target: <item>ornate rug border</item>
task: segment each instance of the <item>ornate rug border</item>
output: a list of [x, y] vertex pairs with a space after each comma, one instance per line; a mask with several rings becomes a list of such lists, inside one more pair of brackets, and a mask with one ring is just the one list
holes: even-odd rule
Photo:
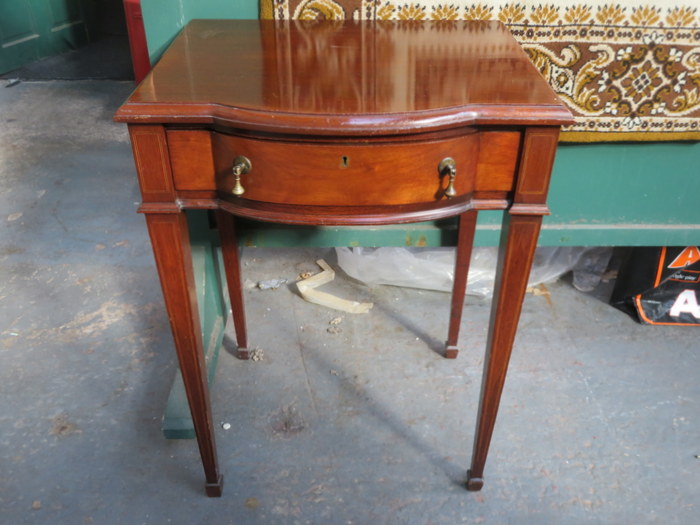
[[559, 141], [567, 143], [600, 143], [609, 142], [613, 143], [634, 142], [689, 142], [700, 141], [700, 132], [612, 132], [608, 133], [604, 132], [585, 132], [563, 131], [560, 134]]

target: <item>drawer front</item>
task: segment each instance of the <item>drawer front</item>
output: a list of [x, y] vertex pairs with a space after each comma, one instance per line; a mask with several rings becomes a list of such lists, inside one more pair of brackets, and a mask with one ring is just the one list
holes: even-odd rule
[[429, 202], [444, 199], [449, 177], [439, 172], [440, 161], [449, 156], [456, 162], [456, 175], [454, 185], [457, 195], [470, 193], [474, 190], [478, 148], [478, 133], [473, 133], [456, 138], [418, 142], [390, 142], [298, 143], [246, 138], [214, 133], [212, 138], [215, 162], [217, 190], [231, 194], [235, 181], [231, 167], [236, 157], [244, 156], [250, 160], [251, 170], [240, 177], [244, 191], [242, 198], [271, 203], [332, 206], [394, 205]]
[[230, 169], [237, 155], [244, 155], [252, 161], [251, 172], [240, 177], [245, 191], [243, 198], [269, 202], [297, 204], [344, 205], [398, 204], [435, 201], [443, 198], [448, 178], [439, 176], [438, 164], [446, 156], [456, 160], [455, 188], [458, 195], [469, 193], [509, 192], [513, 190], [520, 143], [520, 133], [516, 131], [481, 131], [456, 138], [424, 142], [371, 144], [358, 142], [346, 144], [303, 144], [244, 138], [203, 130], [168, 130], [167, 134], [174, 184], [177, 191], [220, 191], [230, 193], [235, 183]]

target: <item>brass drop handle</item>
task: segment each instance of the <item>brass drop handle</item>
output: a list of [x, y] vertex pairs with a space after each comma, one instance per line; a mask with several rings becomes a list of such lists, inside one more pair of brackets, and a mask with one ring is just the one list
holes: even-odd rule
[[439, 165], [438, 169], [441, 176], [447, 175], [449, 176], [449, 180], [447, 188], [445, 190], [445, 197], [450, 198], [455, 197], [457, 193], [454, 186], [454, 182], [456, 177], [456, 163], [453, 158], [447, 157], [442, 160]]
[[243, 156], [239, 156], [234, 159], [232, 170], [235, 180], [234, 186], [232, 190], [232, 193], [237, 196], [244, 194], [245, 190], [241, 183], [241, 175], [248, 173], [252, 169], [252, 165], [250, 161], [247, 157]]

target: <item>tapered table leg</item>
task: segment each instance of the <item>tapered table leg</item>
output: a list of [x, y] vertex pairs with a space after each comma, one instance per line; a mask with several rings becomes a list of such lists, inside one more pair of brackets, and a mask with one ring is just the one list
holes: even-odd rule
[[217, 210], [217, 223], [220, 235], [224, 265], [236, 336], [238, 358], [247, 360], [250, 356], [248, 345], [240, 266], [239, 250], [236, 230], [235, 217], [226, 211]]
[[180, 368], [191, 413], [206, 479], [206, 495], [213, 497], [222, 496], [223, 479], [219, 471], [210, 402], [200, 325], [196, 299], [196, 293], [187, 220], [183, 212], [175, 213], [147, 213], [146, 218], [167, 311], [169, 316]]
[[445, 358], [456, 358], [459, 351], [457, 346], [466, 290], [470, 263], [477, 219], [477, 210], [470, 210], [460, 215], [458, 229], [458, 240], [456, 250], [456, 255], [449, 327], [445, 353]]
[[471, 467], [467, 475], [467, 490], [478, 491], [483, 487], [483, 472], [495, 423], [508, 365], [520, 315], [523, 300], [538, 238], [542, 217], [538, 215], [512, 215], [506, 211], [504, 216], [491, 317], [485, 360], [475, 439]]

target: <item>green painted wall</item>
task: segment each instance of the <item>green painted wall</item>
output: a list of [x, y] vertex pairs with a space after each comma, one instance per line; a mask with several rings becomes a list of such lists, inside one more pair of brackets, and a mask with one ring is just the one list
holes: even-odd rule
[[258, 0], [141, 0], [141, 6], [151, 62], [155, 63], [172, 40], [189, 20], [201, 18], [230, 19], [258, 19]]
[[[700, 243], [700, 143], [616, 143], [594, 144], [560, 144], [553, 171], [548, 203], [552, 214], [545, 218], [539, 244], [546, 245], [613, 245], [624, 246], [647, 245], [694, 245]], [[500, 217], [497, 213], [482, 213], [477, 240], [480, 244], [497, 244]]]
[[93, 0], [0, 0], [0, 74], [13, 70], [38, 59], [71, 50], [86, 44], [93, 38], [96, 31], [95, 12], [97, 8]]
[[700, 243], [700, 143], [612, 143], [608, 144], [562, 144], [559, 148], [553, 174], [549, 203], [552, 214], [545, 222], [542, 239], [546, 244], [681, 245]]

